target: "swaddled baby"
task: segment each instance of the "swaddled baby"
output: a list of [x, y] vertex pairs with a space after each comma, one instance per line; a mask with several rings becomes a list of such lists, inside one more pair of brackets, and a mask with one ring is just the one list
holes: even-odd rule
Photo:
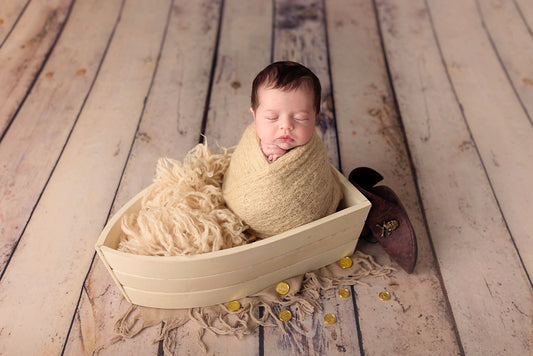
[[315, 131], [316, 120], [320, 110], [321, 88], [318, 78], [306, 67], [294, 62], [277, 62], [268, 66], [258, 74], [253, 83], [250, 108], [254, 121], [245, 131], [232, 157], [222, 185], [223, 196], [228, 207], [248, 224], [258, 237], [268, 237], [321, 218], [335, 212], [342, 195], [340, 184], [332, 166], [328, 160], [325, 148]]

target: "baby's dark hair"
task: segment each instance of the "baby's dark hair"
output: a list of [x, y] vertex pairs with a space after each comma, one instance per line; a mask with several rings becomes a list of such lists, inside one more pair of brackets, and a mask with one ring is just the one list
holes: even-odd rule
[[255, 78], [252, 85], [251, 101], [251, 105], [254, 111], [259, 107], [258, 91], [261, 86], [273, 89], [280, 89], [285, 91], [289, 91], [303, 87], [311, 89], [314, 95], [314, 106], [317, 115], [320, 111], [321, 93], [321, 88], [320, 81], [314, 73], [306, 67], [298, 63], [289, 61], [281, 61], [270, 64], [260, 72]]

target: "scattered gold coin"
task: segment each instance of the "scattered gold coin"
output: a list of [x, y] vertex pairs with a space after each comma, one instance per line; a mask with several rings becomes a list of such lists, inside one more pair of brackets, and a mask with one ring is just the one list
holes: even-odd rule
[[337, 319], [335, 315], [330, 313], [324, 316], [324, 319], [325, 323], [331, 325], [336, 323]]
[[344, 269], [351, 267], [353, 264], [353, 262], [351, 258], [349, 257], [344, 257], [340, 259], [339, 262], [338, 261], [340, 267]]
[[343, 288], [339, 290], [338, 293], [341, 298], [348, 298], [350, 295], [350, 291], [348, 289], [344, 288]]
[[226, 304], [227, 308], [230, 312], [234, 312], [240, 309], [241, 307], [241, 306], [240, 302], [236, 301], [232, 301]]
[[292, 313], [288, 310], [281, 310], [278, 315], [278, 316], [280, 320], [286, 322], [292, 319]]
[[285, 295], [289, 292], [290, 288], [289, 284], [285, 282], [281, 282], [277, 284], [276, 288], [276, 292], [280, 294], [281, 295]]
[[385, 291], [383, 291], [379, 293], [379, 299], [383, 301], [387, 301], [390, 300], [391, 296], [389, 292]]

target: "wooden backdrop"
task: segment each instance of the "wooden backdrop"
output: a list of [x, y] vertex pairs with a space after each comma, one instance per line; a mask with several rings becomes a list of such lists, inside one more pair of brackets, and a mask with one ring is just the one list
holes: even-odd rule
[[[322, 297], [325, 311], [337, 314], [338, 323], [326, 327], [320, 314], [303, 322], [308, 336], [285, 335], [275, 328], [262, 328], [243, 340], [206, 334], [205, 339], [211, 354], [273, 355], [328, 354], [408, 355], [441, 354], [523, 355], [531, 353], [533, 338], [533, 232], [531, 179], [533, 171], [533, 2], [526, 0], [296, 0], [0, 0], [0, 354], [57, 354], [162, 355], [162, 343], [153, 343], [161, 327], [153, 326], [133, 339], [110, 345], [114, 322], [128, 307], [93, 249], [97, 238], [110, 215], [152, 181], [157, 157], [181, 158], [204, 137], [212, 147], [234, 145], [251, 119], [248, 109], [251, 82], [258, 71], [274, 60], [297, 60], [308, 66], [319, 76], [324, 89], [319, 128], [332, 162], [346, 174], [359, 165], [378, 169], [405, 204], [417, 234], [420, 257], [414, 275], [399, 270], [387, 279], [370, 279], [351, 290], [353, 298], [341, 301], [333, 290]], [[177, 332], [176, 354], [198, 354], [196, 327], [190, 323]], [[379, 263], [395, 265], [379, 246], [361, 241], [358, 248], [375, 256]], [[383, 303], [376, 297], [382, 289], [391, 292], [392, 300]]]

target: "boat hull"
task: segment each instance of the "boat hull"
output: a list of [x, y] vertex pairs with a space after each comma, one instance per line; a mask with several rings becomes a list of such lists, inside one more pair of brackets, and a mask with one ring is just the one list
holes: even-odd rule
[[226, 302], [254, 294], [271, 285], [283, 280], [327, 265], [353, 253], [371, 205], [369, 201], [341, 174], [337, 172], [342, 185], [344, 197], [336, 213], [302, 226], [268, 238], [245, 245], [209, 253], [189, 256], [178, 256], [168, 257], [135, 255], [116, 250], [120, 241], [122, 216], [139, 211], [146, 189], [133, 198], [114, 215], [103, 230], [96, 244], [98, 254], [126, 299], [133, 304], [158, 308], [174, 309], [207, 306]]

